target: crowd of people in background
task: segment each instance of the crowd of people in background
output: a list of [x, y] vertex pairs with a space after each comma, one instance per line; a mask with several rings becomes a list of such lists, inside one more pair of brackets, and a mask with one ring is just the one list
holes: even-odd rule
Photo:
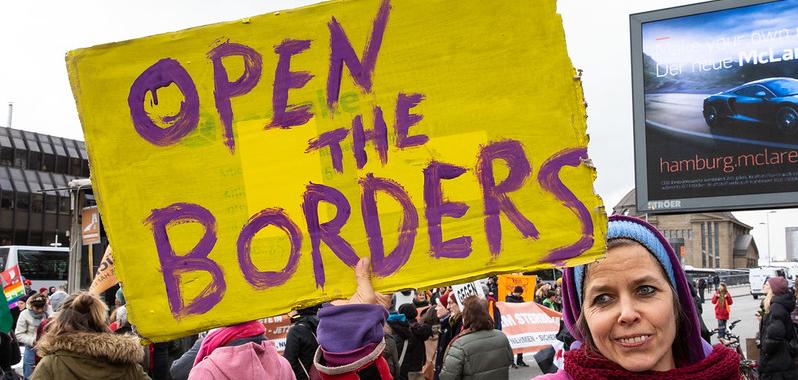
[[[389, 297], [374, 292], [370, 283], [370, 264], [365, 258], [356, 266], [357, 291], [351, 299], [297, 309], [288, 314], [291, 321], [282, 354], [266, 336], [263, 321], [254, 320], [167, 342], [144, 345], [127, 317], [127, 304], [121, 288], [116, 292], [111, 309], [96, 295], [85, 292], [67, 294], [65, 285], [36, 291], [25, 280], [25, 294], [14, 309], [14, 331], [0, 334], [0, 370], [5, 378], [16, 378], [11, 366], [21, 361], [23, 379], [167, 379], [171, 380], [224, 379], [400, 379], [508, 379], [512, 368], [528, 366], [521, 353], [514, 355], [507, 336], [502, 332], [502, 317], [497, 305], [498, 280], [491, 276], [482, 288], [485, 297], [473, 296], [458, 300], [451, 287], [403, 290]], [[609, 232], [608, 257], [600, 262], [568, 269], [555, 281], [539, 281], [531, 290], [517, 285], [503, 302], [525, 303], [524, 294], [534, 294], [532, 301], [564, 315], [557, 336], [566, 351], [564, 368], [547, 376], [551, 379], [575, 379], [610, 373], [621, 375], [655, 370], [668, 372], [672, 378], [687, 378], [720, 364], [737, 361], [736, 353], [708, 345], [711, 335], [701, 317], [706, 287], [715, 289], [711, 299], [721, 341], [729, 336], [725, 330], [734, 302], [725, 283], [711, 278], [688, 281], [668, 247], [660, 243], [655, 229], [643, 221], [612, 217]], [[760, 348], [759, 373], [762, 379], [798, 378], [798, 346], [796, 298], [798, 290], [790, 289], [784, 277], [769, 277], [762, 289], [767, 293], [756, 316], [761, 321], [757, 340]], [[668, 349], [648, 358], [619, 354], [602, 334], [618, 335], [624, 324], [649, 324], [670, 333], [658, 338], [657, 347]], [[627, 295], [625, 280], [637, 284], [636, 272], [644, 273], [653, 285], [645, 285]], [[660, 308], [667, 305], [674, 309], [670, 320]], [[638, 270], [627, 273], [617, 269], [631, 264]], [[700, 325], [694, 325], [689, 316], [695, 314]], [[640, 344], [639, 340], [629, 340], [626, 345]]]
[[[127, 317], [127, 303], [121, 287], [116, 293], [111, 308], [96, 295], [85, 292], [67, 294], [65, 285], [37, 291], [30, 288], [30, 281], [25, 281], [25, 293], [14, 310], [14, 332], [0, 335], [0, 369], [12, 379], [11, 365], [22, 361], [23, 379], [168, 379], [172, 380], [234, 378], [315, 379], [336, 378], [334, 368], [359, 356], [374, 359], [376, 350], [386, 366], [373, 367], [377, 374], [384, 370], [391, 377], [359, 377], [379, 379], [507, 379], [510, 367], [527, 366], [520, 354], [515, 359], [508, 339], [501, 331], [501, 313], [496, 305], [498, 292], [497, 277], [491, 277], [483, 288], [484, 297], [474, 296], [458, 301], [451, 287], [407, 290], [395, 293], [385, 306], [372, 311], [369, 317], [349, 319], [346, 311], [341, 316], [333, 305], [319, 305], [298, 309], [288, 314], [292, 322], [281, 354], [266, 337], [264, 326], [259, 320], [222, 328], [169, 342], [144, 345]], [[559, 281], [555, 283], [539, 282], [534, 290], [535, 301], [553, 310], [563, 309]], [[519, 286], [505, 298], [505, 302], [523, 302], [524, 288]], [[324, 320], [333, 322], [337, 327], [324, 329]], [[348, 344], [341, 333], [354, 340]], [[376, 326], [369, 325], [368, 320], [375, 320]], [[19, 344], [24, 347], [20, 356]]]

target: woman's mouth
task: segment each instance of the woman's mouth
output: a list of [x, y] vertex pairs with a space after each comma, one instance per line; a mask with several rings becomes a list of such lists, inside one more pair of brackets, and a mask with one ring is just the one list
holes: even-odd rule
[[620, 338], [614, 340], [623, 347], [630, 348], [639, 347], [645, 344], [649, 339], [651, 335], [634, 335], [636, 336], [631, 336]]

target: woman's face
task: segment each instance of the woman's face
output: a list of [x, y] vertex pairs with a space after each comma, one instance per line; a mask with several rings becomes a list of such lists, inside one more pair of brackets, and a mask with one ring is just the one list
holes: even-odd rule
[[635, 372], [650, 370], [664, 371], [675, 368], [672, 347], [676, 334], [676, 320], [674, 308], [674, 295], [661, 267], [653, 256], [641, 244], [611, 248], [605, 260], [589, 265], [584, 286], [583, 312], [593, 340], [600, 353], [627, 370]]
[[460, 313], [460, 309], [455, 297], [451, 296], [448, 301], [447, 304], [447, 308], [453, 316]]
[[762, 289], [765, 294], [770, 294], [772, 290], [769, 284], [770, 283], [766, 281], [763, 285]]
[[449, 312], [447, 308], [445, 307], [440, 303], [439, 302], [436, 306], [436, 316], [440, 319], [444, 318]]

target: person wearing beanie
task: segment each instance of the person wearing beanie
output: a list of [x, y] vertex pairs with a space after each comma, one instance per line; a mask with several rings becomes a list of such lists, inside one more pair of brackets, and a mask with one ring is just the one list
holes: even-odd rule
[[375, 292], [371, 283], [372, 270], [369, 257], [361, 258], [355, 267], [356, 291], [348, 300], [338, 300], [324, 305], [318, 312], [319, 322], [317, 333], [319, 347], [314, 357], [314, 365], [318, 370], [322, 380], [358, 380], [362, 379], [387, 380], [392, 378], [389, 366], [383, 355], [385, 349], [384, 326], [391, 302], [390, 297]]
[[739, 357], [735, 351], [722, 345], [711, 346], [701, 338], [695, 305], [678, 257], [662, 234], [645, 221], [630, 216], [614, 215], [609, 218], [607, 233], [607, 252], [605, 257], [595, 262], [565, 269], [563, 280], [563, 319], [572, 336], [577, 340], [565, 354], [563, 368], [554, 374], [541, 375], [538, 379], [598, 379], [621, 378], [646, 379], [739, 379]]
[[26, 300], [26, 309], [20, 313], [15, 329], [15, 334], [20, 343], [26, 347], [23, 356], [23, 375], [25, 379], [29, 379], [35, 366], [36, 349], [34, 346], [36, 339], [36, 333], [37, 329], [44, 319], [48, 319], [51, 313], [48, 311], [47, 298], [46, 294], [35, 293]]
[[399, 355], [398, 363], [399, 367], [399, 373], [398, 380], [404, 380], [408, 379], [410, 373], [421, 371], [426, 360], [426, 347], [425, 342], [432, 334], [432, 330], [431, 326], [418, 322], [417, 319], [418, 314], [416, 308], [411, 304], [403, 304], [398, 309], [398, 316], [403, 317], [394, 319], [389, 316], [388, 323], [392, 331], [396, 341], [397, 351]]
[[316, 333], [319, 320], [316, 315], [319, 309], [318, 305], [296, 310], [296, 313], [291, 318], [292, 325], [287, 334], [285, 347], [283, 355], [291, 365], [297, 380], [305, 380], [314, 377], [310, 374], [316, 371], [313, 365], [313, 357], [319, 345], [316, 337]]
[[763, 286], [766, 296], [763, 302], [764, 314], [759, 325], [760, 347], [759, 374], [761, 379], [798, 379], [798, 372], [790, 354], [789, 342], [793, 339], [794, 332], [790, 315], [795, 308], [795, 297], [789, 292], [787, 280], [782, 277], [770, 277]]
[[725, 283], [721, 282], [717, 287], [716, 291], [712, 298], [712, 302], [715, 306], [715, 315], [718, 322], [718, 338], [726, 338], [726, 325], [729, 318], [731, 305], [733, 304], [733, 300], [728, 291]]

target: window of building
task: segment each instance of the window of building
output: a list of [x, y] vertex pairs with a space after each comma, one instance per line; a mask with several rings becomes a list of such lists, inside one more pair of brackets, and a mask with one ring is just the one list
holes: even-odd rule
[[18, 245], [28, 245], [28, 236], [27, 231], [19, 229], [17, 229], [14, 233], [14, 239], [13, 244]]
[[706, 237], [706, 223], [701, 223], [701, 253], [702, 267], [705, 268], [707, 267], [707, 259], [706, 254], [707, 256]]
[[67, 196], [60, 196], [58, 199], [58, 212], [65, 215], [70, 213], [70, 198]]
[[70, 163], [69, 174], [78, 177], [82, 176], [81, 160], [76, 158], [70, 158], [69, 161]]
[[8, 191], [4, 190], [0, 194], [0, 208], [5, 209], [13, 209], [14, 207], [14, 196], [12, 191]]
[[26, 169], [27, 167], [27, 151], [25, 150], [19, 149], [15, 149], [14, 154], [14, 166], [19, 168]]
[[55, 195], [47, 194], [46, 193], [44, 202], [45, 212], [50, 213], [52, 214], [57, 213], [58, 209], [57, 197]]
[[44, 208], [44, 199], [43, 194], [39, 193], [32, 193], [31, 196], [32, 201], [31, 202], [31, 212], [36, 213], [42, 213]]
[[42, 237], [43, 239], [43, 237], [41, 232], [37, 232], [31, 231], [30, 234], [29, 245], [39, 246], [43, 245]]
[[51, 154], [44, 154], [43, 157], [42, 168], [41, 170], [50, 172], [55, 171], [55, 155]]
[[41, 153], [39, 152], [29, 152], [27, 169], [36, 170], [40, 170], [42, 162], [41, 161]]
[[[13, 148], [2, 146], [4, 147], [0, 147], [0, 165], [5, 166], [12, 166], [14, 161], [14, 153]], [[4, 136], [0, 136], [0, 138], [5, 138]]]
[[720, 235], [718, 232], [718, 222], [713, 223], [715, 226], [715, 268], [720, 268]]
[[715, 231], [713, 229], [713, 224], [710, 222], [706, 222], [707, 226], [707, 243], [708, 263], [709, 267], [714, 267], [715, 259], [714, 261], [713, 239], [713, 235]]
[[64, 174], [68, 174], [68, 158], [63, 156], [58, 155], [56, 159], [55, 168], [55, 172]]
[[30, 194], [28, 193], [17, 193], [16, 196], [16, 208], [24, 210], [26, 210], [30, 209]]

